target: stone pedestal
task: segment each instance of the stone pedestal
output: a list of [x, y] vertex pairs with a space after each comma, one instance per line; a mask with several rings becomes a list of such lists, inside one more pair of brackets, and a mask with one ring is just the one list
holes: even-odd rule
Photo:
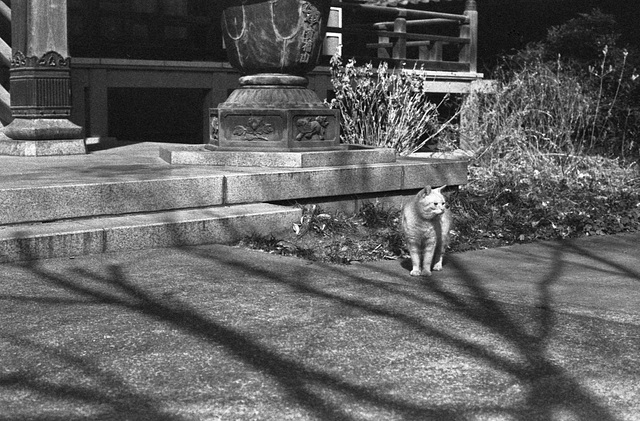
[[305, 75], [315, 67], [321, 50], [330, 9], [331, 0], [266, 0], [238, 1], [224, 0], [223, 5], [222, 22], [223, 34], [230, 63], [244, 75], [240, 80], [240, 88], [235, 90], [226, 101], [210, 112], [210, 141], [207, 149], [218, 151], [270, 151], [274, 152], [319, 151], [347, 149], [340, 145], [338, 111], [327, 108], [314, 92], [307, 88], [308, 81]]
[[213, 150], [240, 151], [244, 150], [259, 151], [292, 151], [333, 150], [345, 148], [340, 145], [338, 111], [327, 108], [314, 92], [307, 88], [307, 78], [282, 74], [260, 74], [242, 77], [240, 81], [241, 87], [235, 90], [226, 101], [210, 111], [210, 141], [206, 148]]

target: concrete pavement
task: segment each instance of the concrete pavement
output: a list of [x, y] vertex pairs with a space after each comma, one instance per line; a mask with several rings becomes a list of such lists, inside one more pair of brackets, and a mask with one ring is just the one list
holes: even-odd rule
[[[263, 362], [216, 335], [209, 340], [283, 386], [304, 388], [306, 399], [289, 401], [285, 392], [283, 406], [277, 408], [236, 402], [211, 404], [206, 415], [194, 415], [176, 403], [170, 414], [192, 414], [168, 419], [263, 419], [260, 414], [282, 413], [282, 419], [549, 420], [639, 420], [640, 406], [637, 399], [640, 376], [640, 233], [586, 238], [557, 243], [538, 243], [448, 255], [443, 271], [428, 278], [410, 277], [407, 262], [385, 261], [339, 266], [312, 262], [220, 245], [145, 250], [0, 265], [1, 307], [14, 312], [33, 298], [45, 306], [47, 297], [32, 296], [40, 283], [52, 288], [51, 297], [64, 298], [59, 294], [95, 294], [96, 298], [135, 303], [147, 294], [198, 310], [208, 322], [237, 332], [268, 350]], [[124, 336], [130, 348], [140, 339], [130, 335], [118, 309], [100, 319], [117, 336]], [[289, 361], [307, 361], [296, 381], [296, 370], [282, 378], [268, 367]], [[347, 384], [369, 385], [348, 394], [349, 398], [338, 402], [327, 397]], [[62, 301], [51, 313], [75, 325], [71, 332], [84, 331], [83, 322], [65, 319], [64, 310], [74, 301]], [[333, 363], [319, 368], [302, 358], [310, 352], [332, 357]], [[378, 362], [363, 366], [369, 377], [362, 381], [360, 372], [349, 373], [349, 365], [373, 358]], [[381, 337], [397, 335], [396, 344], [380, 343]], [[72, 346], [66, 352], [85, 355], [87, 351]], [[407, 371], [388, 371], [401, 361]], [[38, 332], [21, 332], [37, 342]], [[121, 274], [110, 287], [109, 273]], [[0, 381], [0, 391], [14, 391]], [[267, 392], [259, 383], [255, 393]], [[334, 362], [340, 369], [336, 374], [331, 367]], [[184, 321], [173, 321], [184, 328]]]

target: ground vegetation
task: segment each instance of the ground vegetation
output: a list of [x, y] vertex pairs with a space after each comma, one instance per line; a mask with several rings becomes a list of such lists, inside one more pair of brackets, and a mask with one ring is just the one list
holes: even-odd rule
[[[453, 115], [463, 114], [474, 123], [465, 130], [474, 151], [470, 159], [468, 184], [449, 191], [449, 203], [456, 218], [450, 251], [455, 252], [527, 242], [636, 231], [640, 229], [640, 67], [640, 52], [628, 46], [619, 46], [614, 18], [596, 10], [549, 29], [547, 38], [503, 59], [491, 77], [498, 83], [495, 93], [469, 95]], [[439, 119], [442, 104], [426, 102], [419, 72], [390, 72], [383, 66], [376, 72], [369, 66], [358, 68], [352, 60], [344, 65], [337, 58], [333, 63], [334, 86], [337, 94], [331, 105], [341, 110], [343, 142], [393, 147], [401, 154], [413, 152], [431, 142], [448, 149], [452, 148], [451, 135], [460, 132], [453, 119]], [[369, 203], [354, 215], [326, 212], [317, 207], [305, 208], [303, 217], [287, 238], [252, 238], [243, 240], [243, 244], [266, 251], [340, 263], [406, 257], [399, 228], [399, 209]]]

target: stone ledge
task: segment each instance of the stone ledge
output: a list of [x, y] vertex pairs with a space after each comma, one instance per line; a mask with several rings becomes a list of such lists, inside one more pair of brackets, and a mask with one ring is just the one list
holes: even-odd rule
[[[467, 183], [467, 160], [398, 158], [397, 162], [380, 164], [301, 168], [227, 167], [196, 167], [162, 167], [145, 169], [145, 167], [123, 168], [123, 180], [93, 178], [82, 180], [82, 173], [74, 175], [74, 179], [63, 182], [47, 175], [46, 181], [36, 177], [32, 182], [17, 185], [10, 183], [0, 186], [0, 203], [5, 203], [0, 214], [0, 225], [135, 213], [154, 212], [179, 209], [226, 205], [306, 199], [391, 192], [421, 188], [425, 186], [460, 185]], [[180, 176], [173, 175], [168, 169], [175, 170]], [[189, 176], [189, 168], [198, 173]], [[106, 172], [111, 177], [115, 177], [113, 172]]]
[[213, 206], [223, 204], [223, 175], [208, 175], [196, 177], [164, 178], [98, 182], [94, 180], [85, 182], [80, 181], [64, 184], [57, 180], [52, 180], [51, 185], [0, 188], [0, 203], [4, 203], [0, 218], [0, 225], [40, 221], [44, 221], [143, 212], [161, 211], [174, 209]]
[[320, 198], [347, 195], [390, 192], [414, 189], [426, 186], [461, 185], [467, 183], [467, 160], [449, 160], [400, 158], [394, 163], [281, 170], [267, 169], [253, 169], [245, 171], [231, 172], [225, 175], [225, 204]]
[[194, 146], [174, 147], [160, 147], [160, 157], [165, 161], [174, 165], [200, 165], [223, 166], [253, 167], [292, 168], [305, 168], [334, 166], [365, 165], [396, 162], [395, 152], [391, 149], [356, 147], [341, 150], [325, 151], [285, 152], [263, 151], [230, 151], [220, 150], [214, 151], [206, 149], [200, 145]]
[[0, 138], [0, 155], [19, 156], [27, 157], [44, 156], [78, 155], [82, 155], [86, 154], [86, 147], [83, 139], [59, 140], [14, 140], [2, 135]]
[[176, 211], [51, 223], [8, 227], [0, 227], [0, 263], [73, 256], [130, 250], [232, 242], [254, 233], [265, 235], [291, 229], [292, 223], [300, 220], [301, 210], [297, 208], [267, 204], [244, 205]]

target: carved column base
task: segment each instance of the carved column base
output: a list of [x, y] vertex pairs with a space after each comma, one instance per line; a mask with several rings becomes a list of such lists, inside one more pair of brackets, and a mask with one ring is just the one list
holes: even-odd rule
[[84, 139], [70, 139], [45, 141], [39, 140], [15, 140], [7, 137], [0, 132], [0, 155], [19, 156], [31, 157], [40, 156], [77, 155], [86, 154], [86, 149]]
[[82, 137], [82, 128], [76, 125], [67, 119], [61, 118], [15, 118], [11, 123], [4, 128], [4, 134], [10, 138], [16, 140], [36, 140], [43, 141], [72, 139], [77, 139]]
[[[2, 130], [6, 138], [0, 139], [0, 154], [27, 156], [80, 154], [86, 153], [82, 128], [68, 120], [71, 113], [70, 59], [53, 50], [40, 55], [27, 56], [22, 51], [16, 50], [12, 56], [10, 73], [11, 95], [11, 108], [14, 120]], [[34, 12], [41, 10], [35, 7]]]

